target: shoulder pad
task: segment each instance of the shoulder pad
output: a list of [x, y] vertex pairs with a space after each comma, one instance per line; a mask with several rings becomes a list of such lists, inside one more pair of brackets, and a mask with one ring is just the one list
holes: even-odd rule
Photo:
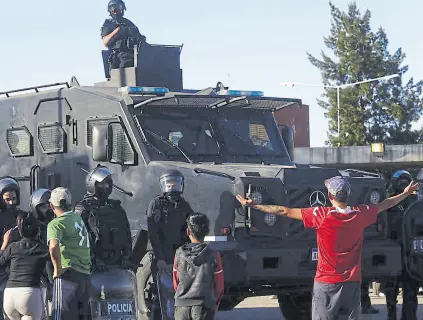
[[84, 204], [82, 203], [84, 202], [79, 202], [75, 205], [74, 210], [74, 212], [79, 215], [82, 215], [86, 210], [86, 208]]
[[112, 199], [108, 199], [108, 203], [112, 205], [113, 206], [119, 206], [121, 205], [121, 201], [119, 200]]

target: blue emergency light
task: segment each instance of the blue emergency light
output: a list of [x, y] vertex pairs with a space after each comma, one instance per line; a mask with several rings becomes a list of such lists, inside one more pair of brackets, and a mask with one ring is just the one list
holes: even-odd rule
[[127, 87], [122, 87], [117, 90], [121, 93], [132, 94], [165, 94], [169, 92], [169, 89], [164, 87], [141, 87], [129, 86], [125, 86]]
[[236, 90], [228, 90], [227, 93], [227, 95], [236, 96], [260, 96], [260, 97], [264, 96], [264, 92], [260, 91], [254, 91]]

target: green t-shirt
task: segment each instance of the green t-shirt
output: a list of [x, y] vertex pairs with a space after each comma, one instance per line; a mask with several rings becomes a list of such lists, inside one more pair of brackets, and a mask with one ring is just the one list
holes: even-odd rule
[[83, 221], [80, 216], [71, 211], [72, 212], [67, 212], [51, 221], [48, 225], [47, 230], [47, 243], [52, 239], [58, 239], [60, 246], [62, 268], [71, 268], [79, 272], [86, 273], [90, 273], [91, 266], [90, 247], [87, 230]]

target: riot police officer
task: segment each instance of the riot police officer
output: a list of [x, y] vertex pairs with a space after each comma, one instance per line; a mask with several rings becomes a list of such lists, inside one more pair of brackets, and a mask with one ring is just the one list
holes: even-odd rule
[[105, 20], [101, 29], [101, 35], [104, 44], [111, 52], [109, 60], [109, 65], [111, 69], [130, 67], [134, 66], [134, 47], [146, 42], [146, 36], [141, 35], [137, 27], [128, 19], [124, 18], [124, 12], [126, 9], [125, 3], [121, 0], [111, 0], [108, 5], [108, 11], [111, 17]]
[[[403, 294], [402, 316], [401, 317], [402, 320], [417, 320], [416, 316], [418, 305], [417, 295], [419, 287], [418, 282], [411, 278], [407, 273], [404, 267], [400, 278], [387, 281], [384, 286], [384, 292], [385, 291], [388, 315], [388, 320], [396, 320], [396, 310], [397, 298], [399, 291], [400, 282], [402, 282]], [[385, 228], [388, 232], [387, 236], [400, 242], [402, 239], [402, 216], [407, 208], [414, 202], [417, 201], [417, 195], [411, 195], [396, 206], [388, 210], [387, 217], [387, 224]], [[393, 195], [401, 194], [405, 188], [413, 179], [410, 173], [404, 170], [400, 170], [395, 172], [391, 180], [391, 184]], [[402, 255], [407, 254], [403, 252]]]
[[[5, 177], [0, 180], [0, 243], [2, 243], [4, 235], [7, 231], [13, 228], [17, 225], [17, 220], [18, 216], [24, 216], [24, 212], [18, 208], [20, 201], [20, 188], [18, 182], [14, 179], [10, 177]], [[0, 268], [0, 319], [3, 319], [3, 313], [2, 309], [3, 301], [3, 293], [6, 286], [8, 275], [5, 268]], [[10, 242], [18, 241], [20, 237], [18, 230], [16, 228], [12, 234], [12, 238]]]
[[158, 300], [158, 296], [155, 295], [157, 288], [155, 284], [156, 277], [159, 270], [170, 271], [172, 266], [175, 253], [180, 246], [189, 241], [186, 232], [188, 215], [193, 212], [188, 202], [182, 196], [184, 188], [184, 176], [177, 170], [167, 170], [160, 176], [159, 181], [162, 194], [157, 196], [150, 202], [146, 213], [148, 226], [148, 242], [147, 251], [154, 253], [151, 261], [151, 272], [153, 279], [153, 285], [151, 290], [152, 308], [153, 319], [162, 319]]
[[37, 189], [30, 197], [30, 206], [29, 204], [31, 214], [39, 221], [40, 229], [40, 233], [39, 237], [41, 243], [46, 243], [47, 239], [47, 235], [46, 235], [48, 223], [54, 218], [54, 213], [51, 209], [49, 199], [50, 199], [51, 191], [47, 189]]
[[[40, 243], [47, 244], [47, 226], [50, 221], [52, 221], [55, 216], [53, 211], [51, 210], [49, 201], [51, 194], [51, 190], [47, 189], [40, 188], [33, 192], [30, 197], [29, 206], [31, 215], [36, 218], [39, 223], [40, 232], [38, 236]], [[50, 302], [52, 301], [53, 293], [52, 294], [53, 286], [53, 266], [51, 260], [47, 265], [46, 272], [47, 270], [47, 277], [43, 277], [41, 280], [42, 285], [46, 288], [42, 288], [43, 294], [43, 301], [47, 302], [46, 299]]]
[[93, 264], [94, 268], [99, 271], [105, 270], [109, 266], [114, 266], [119, 265], [125, 269], [130, 269], [133, 267], [130, 261], [131, 248], [132, 244], [130, 225], [126, 213], [122, 207], [119, 200], [109, 199], [113, 185], [112, 172], [106, 167], [102, 166], [98, 166], [87, 175], [85, 183], [87, 192], [82, 200], [76, 204], [74, 211], [81, 216], [85, 224], [90, 235]]
[[182, 197], [184, 186], [184, 176], [177, 170], [168, 170], [163, 173], [159, 179], [162, 195], [157, 196], [151, 201], [147, 210], [147, 215], [149, 243], [154, 254], [153, 269], [168, 269], [168, 266], [173, 264], [174, 255], [177, 249], [188, 240], [186, 233], [186, 220], [189, 214], [193, 212], [188, 202]]

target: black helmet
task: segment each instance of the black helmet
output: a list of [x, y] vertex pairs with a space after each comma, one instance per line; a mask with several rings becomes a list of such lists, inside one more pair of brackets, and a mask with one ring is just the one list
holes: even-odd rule
[[[0, 196], [2, 197], [5, 192], [14, 191], [16, 192], [17, 200], [16, 205], [17, 207], [20, 203], [20, 189], [19, 185], [17, 181], [11, 177], [5, 177], [1, 179], [0, 180]], [[1, 200], [1, 204], [5, 206], [5, 204], [2, 198]]]
[[405, 170], [397, 170], [393, 175], [391, 179], [391, 185], [394, 192], [399, 193], [403, 192], [406, 186], [407, 187], [413, 179], [412, 175], [407, 171]]
[[116, 18], [118, 19], [123, 17], [124, 16], [124, 12], [126, 9], [125, 3], [121, 0], [110, 0], [108, 4], [108, 11], [110, 15], [112, 18]]
[[[163, 173], [160, 177], [159, 181], [160, 183], [160, 187], [163, 194], [167, 194], [174, 193], [182, 194], [183, 193], [184, 185], [184, 176], [177, 170], [175, 170], [171, 169], [173, 170], [168, 170]], [[173, 183], [171, 184], [168, 183], [172, 181]]]
[[[85, 180], [87, 192], [92, 195], [103, 196], [108, 197], [112, 192], [113, 182], [112, 177], [112, 173], [107, 167], [103, 166], [99, 166], [92, 170], [86, 177], [86, 182]], [[107, 188], [99, 188], [97, 184], [103, 182], [108, 182]]]
[[45, 189], [40, 188], [33, 192], [30, 197], [30, 204], [29, 202], [30, 211], [37, 220], [44, 221], [50, 221], [54, 217], [54, 213], [52, 211], [49, 206], [49, 202], [51, 194], [51, 190]]

